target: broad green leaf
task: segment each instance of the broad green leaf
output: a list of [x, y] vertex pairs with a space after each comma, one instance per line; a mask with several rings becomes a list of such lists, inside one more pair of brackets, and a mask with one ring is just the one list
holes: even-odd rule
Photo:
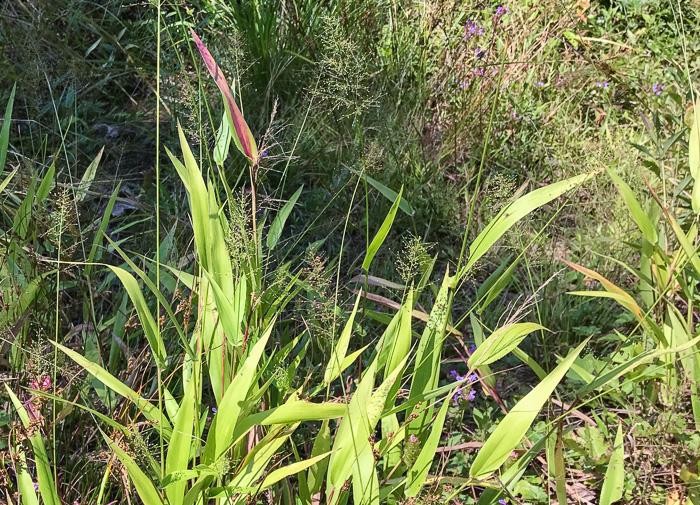
[[618, 428], [612, 452], [605, 475], [605, 479], [602, 487], [599, 504], [602, 505], [609, 505], [621, 499], [623, 495], [624, 485], [624, 442], [623, 438], [622, 425], [618, 423]]
[[[237, 310], [235, 305], [228, 299], [221, 289], [218, 284], [206, 270], [202, 268], [202, 273], [207, 277], [213, 290], [217, 313], [228, 340], [235, 346], [242, 346], [243, 335], [240, 327], [243, 314]], [[245, 277], [239, 281], [239, 286], [243, 286], [242, 282], [245, 282]]]
[[228, 117], [228, 111], [225, 111], [223, 115], [220, 127], [217, 133], [216, 141], [213, 152], [213, 159], [217, 165], [222, 166], [228, 156], [232, 137]]
[[656, 350], [647, 350], [629, 359], [603, 375], [598, 377], [590, 383], [585, 385], [576, 391], [576, 395], [581, 399], [588, 393], [613, 381], [634, 368], [642, 364], [668, 354], [680, 353], [689, 349], [700, 343], [700, 335], [698, 337], [672, 348], [664, 348]]
[[150, 347], [157, 365], [163, 369], [166, 364], [166, 350], [159, 330], [136, 279], [128, 272], [122, 268], [108, 265], [108, 268], [114, 272], [121, 281], [129, 295], [135, 307], [145, 335]]
[[[309, 468], [307, 475], [308, 490], [312, 496], [320, 492], [323, 482], [323, 478], [328, 466], [328, 460], [322, 458], [315, 464]], [[324, 420], [318, 433], [314, 441], [311, 454], [313, 458], [326, 454], [330, 454], [331, 444], [331, 437], [328, 419]]]
[[657, 240], [657, 235], [656, 228], [650, 220], [635, 197], [631, 188], [611, 169], [607, 169], [608, 173], [618, 187], [637, 225], [646, 239], [652, 244], [656, 244]]
[[477, 291], [477, 298], [481, 302], [477, 313], [481, 314], [489, 305], [507, 286], [510, 282], [513, 273], [519, 262], [517, 259], [509, 265], [510, 258], [507, 258], [491, 276], [481, 285]]
[[346, 356], [349, 343], [353, 328], [354, 321], [362, 295], [361, 289], [358, 295], [352, 312], [334, 348], [324, 374], [324, 382], [329, 384], [339, 376], [341, 372], [342, 365]]
[[[40, 429], [35, 429], [32, 434], [28, 436], [34, 455], [34, 459], [36, 466], [38, 485], [42, 501], [46, 505], [61, 505], [61, 501], [57, 493], [52, 471]], [[5, 383], [5, 388], [16, 410], [25, 429], [29, 429], [31, 421], [28, 413], [22, 403], [8, 386]]]
[[22, 501], [21, 500], [22, 505], [39, 505], [39, 501], [34, 487], [34, 483], [28, 469], [26, 456], [22, 444], [17, 444], [16, 448], [10, 448], [10, 450], [17, 450], [16, 454], [10, 454], [19, 460], [19, 464], [15, 466], [17, 485]]
[[519, 445], [544, 404], [566, 373], [571, 365], [591, 338], [587, 339], [573, 351], [542, 381], [535, 388], [516, 404], [498, 425], [478, 454], [470, 469], [470, 476], [479, 479], [485, 479], [498, 469], [508, 458], [511, 452]]
[[85, 269], [85, 276], [89, 277], [93, 267], [92, 263], [95, 261], [95, 257], [105, 235], [105, 232], [111, 216], [121, 184], [121, 180], [112, 194], [103, 214], [98, 231], [95, 235], [88, 257], [87, 263]]
[[316, 456], [313, 456], [309, 459], [291, 464], [273, 471], [266, 476], [260, 487], [261, 491], [271, 486], [279, 481], [313, 466], [331, 454], [332, 452], [328, 451], [324, 453]]
[[234, 378], [226, 390], [219, 404], [209, 432], [203, 457], [203, 463], [212, 463], [228, 450], [233, 440], [232, 436], [243, 404], [254, 381], [257, 367], [273, 328], [271, 323], [253, 347]]
[[[363, 174], [363, 176], [370, 185], [371, 185], [390, 201], [394, 203], [400, 195], [396, 192], [368, 175]], [[412, 216], [415, 214], [415, 210], [406, 199], [401, 197], [400, 200], [399, 207], [406, 215]]]
[[364, 260], [362, 266], [365, 271], [368, 271], [372, 261], [388, 234], [394, 221], [395, 217], [401, 198], [403, 187], [402, 187], [399, 193], [383, 223], [375, 236], [369, 246]]
[[[367, 369], [357, 389], [354, 393], [343, 418], [337, 431], [328, 467], [327, 490], [327, 497], [332, 491], [337, 496], [344, 483], [351, 475], [358, 459], [365, 450], [369, 451], [369, 444], [368, 439], [371, 433], [368, 415], [368, 406], [371, 401], [376, 371], [376, 359]], [[334, 503], [337, 503], [337, 498], [334, 498]]]
[[521, 197], [503, 208], [499, 213], [476, 238], [471, 245], [468, 259], [462, 271], [458, 272], [456, 279], [461, 279], [472, 267], [491, 247], [494, 243], [504, 235], [506, 231], [521, 219], [536, 209], [550, 202], [568, 191], [578, 187], [590, 180], [602, 170], [596, 170], [591, 172], [570, 178], [533, 191]]
[[526, 336], [535, 331], [547, 329], [540, 325], [535, 323], [513, 323], [500, 328], [495, 331], [482, 343], [480, 344], [468, 360], [468, 364], [469, 368], [476, 369], [484, 365], [487, 365], [502, 358], [509, 353], [522, 342]]
[[162, 505], [163, 502], [156, 488], [150, 478], [145, 474], [134, 460], [110, 438], [105, 436], [110, 447], [127, 470], [129, 476], [133, 482], [139, 496], [145, 505]]
[[19, 169], [20, 168], [15, 168], [0, 184], [0, 193], [4, 190], [11, 181], [12, 179], [16, 174]]
[[[441, 359], [441, 354], [449, 312], [451, 294], [450, 289], [454, 278], [450, 276], [448, 266], [443, 280], [442, 285], [433, 305], [429, 318], [419, 342], [415, 360], [411, 385], [409, 393], [409, 401], [414, 400], [437, 387], [438, 383]], [[410, 434], [419, 435], [429, 423], [432, 416], [433, 408], [429, 407], [421, 411], [417, 418], [410, 422], [408, 430]]]
[[97, 364], [90, 361], [73, 350], [52, 341], [51, 343], [63, 352], [74, 361], [97, 379], [121, 396], [133, 402], [141, 411], [146, 418], [155, 423], [156, 429], [162, 421], [163, 425], [163, 435], [168, 439], [173, 430], [164, 414], [162, 414], [158, 408], [147, 400], [143, 398], [136, 392], [124, 384], [104, 369]]
[[279, 240], [287, 219], [291, 212], [303, 189], [303, 184], [293, 195], [289, 200], [280, 210], [277, 214], [268, 232], [266, 242], [268, 249], [274, 249]]
[[[4, 170], [9, 142], [9, 136], [12, 114], [14, 100], [16, 88], [16, 82], [13, 86], [6, 108], [2, 129], [0, 129], [0, 173]], [[9, 178], [3, 182], [4, 186], [9, 181]]]
[[37, 204], [41, 204], [48, 195], [54, 185], [55, 165], [55, 160], [50, 166], [48, 171], [44, 176], [35, 196]]
[[[192, 377], [187, 384], [184, 396], [178, 410], [178, 414], [175, 423], [172, 436], [169, 443], [165, 466], [166, 474], [188, 470], [191, 448], [195, 440], [193, 436], [193, 427], [198, 418], [197, 396], [201, 380], [200, 368], [201, 360], [197, 360], [193, 363], [194, 369]], [[178, 505], [182, 503], [186, 489], [186, 481], [176, 482], [165, 491], [170, 505]]]
[[105, 148], [103, 146], [97, 155], [88, 167], [81, 180], [75, 193], [75, 200], [79, 202], [83, 200], [87, 195], [87, 194], [96, 174], [96, 171], [102, 156]]
[[444, 401], [442, 406], [438, 412], [436, 419], [431, 425], [430, 429], [430, 433], [415, 462], [411, 468], [407, 471], [407, 487], [406, 496], [412, 497], [417, 496], [425, 482], [432, 463], [442, 434], [442, 430], [452, 395], [449, 395]]
[[697, 185], [700, 174], [700, 100], [699, 98], [695, 105], [693, 114], [694, 118], [693, 124], [690, 133], [689, 144], [689, 163], [690, 171], [695, 181], [695, 185]]

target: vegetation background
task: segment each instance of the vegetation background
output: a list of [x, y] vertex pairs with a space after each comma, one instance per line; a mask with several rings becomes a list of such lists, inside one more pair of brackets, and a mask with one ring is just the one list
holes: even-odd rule
[[[7, 106], [0, 134], [0, 354], [3, 388], [0, 392], [0, 500], [9, 503], [346, 503], [570, 503], [699, 504], [700, 415], [697, 310], [700, 141], [695, 105], [700, 53], [698, 0], [222, 0], [172, 1], [4, 0], [0, 2], [0, 103]], [[231, 89], [257, 152], [246, 152], [243, 132], [206, 65], [209, 52]]]

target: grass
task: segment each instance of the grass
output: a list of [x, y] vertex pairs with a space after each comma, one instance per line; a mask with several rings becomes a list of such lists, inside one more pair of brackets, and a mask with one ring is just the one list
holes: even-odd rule
[[696, 353], [697, 210], [696, 43], [697, 6], [692, 2], [481, 2], [393, 3], [380, 0], [136, 3], [114, 0], [102, 4], [75, 2], [0, 2], [2, 45], [0, 103], [8, 105], [0, 131], [0, 258], [2, 362], [0, 488], [7, 503], [357, 503], [697, 503], [700, 407], [695, 392], [700, 367]]

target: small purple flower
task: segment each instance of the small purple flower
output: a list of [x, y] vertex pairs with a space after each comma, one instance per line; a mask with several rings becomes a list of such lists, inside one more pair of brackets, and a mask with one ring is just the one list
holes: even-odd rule
[[268, 150], [264, 150], [262, 153], [262, 157], [267, 157], [268, 155]]
[[602, 82], [598, 81], [597, 83], [597, 87], [600, 87], [598, 88], [602, 87]]
[[213, 407], [212, 410], [212, 411], [215, 415], [217, 411], [217, 408]]
[[505, 499], [499, 499], [498, 502], [501, 505], [507, 505], [507, 503]]
[[609, 85], [610, 83], [606, 81], [605, 83], [604, 81], [604, 89], [608, 89], [609, 87]]
[[535, 85], [536, 87], [540, 87], [544, 86], [544, 82], [542, 81], [538, 81]]
[[472, 374], [468, 376], [468, 381], [472, 383], [475, 382], [477, 382], [479, 379], [477, 374]]
[[37, 491], [38, 489], [38, 485], [37, 483], [33, 483], [34, 490]]
[[468, 20], [468, 24], [464, 26], [465, 33], [464, 34], [464, 39], [467, 40], [474, 36], [478, 37], [482, 36], [484, 32], [483, 28], [479, 27], [478, 23], [476, 21]]
[[655, 94], [657, 96], [661, 95], [666, 86], [663, 84], [654, 84], [653, 87], [653, 91]]
[[482, 69], [478, 69], [474, 71], [474, 76], [483, 76], [484, 74], [484, 70]]
[[460, 86], [463, 88], [467, 87], [469, 85], [469, 81], [464, 81], [460, 83]]
[[476, 397], [476, 391], [472, 389], [468, 394], [467, 396], [467, 400], [470, 401], [474, 401]]
[[509, 9], [506, 5], [506, 7], [502, 6], [498, 6], [496, 10], [496, 15], [501, 16], [505, 14], [509, 14]]
[[477, 348], [478, 347], [474, 344], [471, 344], [469, 348], [469, 353], [471, 354], [475, 352]]

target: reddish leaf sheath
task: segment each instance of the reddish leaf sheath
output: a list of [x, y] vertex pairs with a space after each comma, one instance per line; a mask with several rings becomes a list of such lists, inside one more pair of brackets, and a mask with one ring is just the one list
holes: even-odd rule
[[235, 101], [229, 86], [226, 81], [223, 73], [207, 48], [196, 34], [194, 30], [190, 28], [191, 34], [208, 69], [225, 99], [228, 105], [237, 138], [239, 142], [241, 151], [254, 163], [257, 161], [258, 153], [255, 141], [247, 124]]

